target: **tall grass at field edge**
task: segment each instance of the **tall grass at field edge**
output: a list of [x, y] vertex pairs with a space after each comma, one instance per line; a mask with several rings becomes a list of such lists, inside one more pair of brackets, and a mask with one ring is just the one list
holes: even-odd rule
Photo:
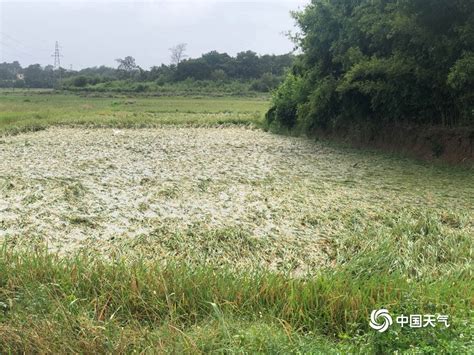
[[[460, 333], [466, 338], [467, 322], [471, 305], [467, 295], [474, 294], [474, 286], [468, 277], [448, 277], [429, 282], [411, 281], [399, 273], [355, 277], [348, 269], [324, 270], [318, 277], [297, 279], [264, 271], [242, 272], [209, 266], [203, 266], [143, 261], [127, 262], [123, 260], [106, 261], [98, 257], [79, 255], [72, 258], [61, 258], [43, 251], [29, 253], [8, 251], [4, 248], [0, 256], [0, 349], [9, 352], [41, 350], [48, 351], [113, 351], [114, 347], [133, 339], [123, 339], [123, 328], [133, 335], [134, 347], [140, 348], [151, 341], [144, 335], [166, 326], [174, 327], [184, 333], [217, 317], [224, 320], [235, 319], [244, 322], [263, 322], [270, 325], [284, 324], [286, 330], [296, 338], [316, 334], [337, 342], [367, 337], [366, 346], [407, 349], [411, 346], [437, 346], [459, 340]], [[453, 325], [447, 329], [421, 330], [417, 333], [396, 329], [399, 333], [395, 338], [393, 334], [377, 335], [368, 326], [368, 316], [372, 309], [387, 308], [396, 314], [427, 313], [450, 314]]]

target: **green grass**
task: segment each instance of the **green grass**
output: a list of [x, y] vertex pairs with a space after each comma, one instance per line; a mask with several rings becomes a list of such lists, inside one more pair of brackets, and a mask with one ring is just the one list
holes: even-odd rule
[[179, 97], [131, 97], [116, 95], [107, 95], [100, 97], [92, 97], [67, 94], [56, 94], [47, 91], [41, 92], [21, 90], [13, 92], [4, 90], [0, 94], [0, 135], [40, 130], [52, 125], [80, 125], [98, 127], [139, 128], [167, 125], [215, 126], [232, 124], [243, 125], [260, 125], [264, 114], [268, 106], [268, 102], [263, 99], [233, 98]]
[[[0, 252], [0, 353], [128, 353], [133, 352], [208, 353], [315, 353], [326, 354], [439, 353], [458, 354], [471, 353], [474, 346], [474, 262], [474, 175], [472, 169], [437, 166], [373, 152], [320, 144], [320, 156], [313, 158], [319, 173], [292, 180], [275, 191], [271, 181], [257, 181], [276, 196], [298, 201], [303, 224], [326, 236], [329, 265], [304, 276], [252, 267], [243, 267], [238, 258], [257, 259], [269, 255], [266, 243], [236, 228], [209, 230], [194, 228], [178, 231], [157, 228], [153, 234], [124, 241], [117, 240], [117, 247], [104, 257], [91, 250], [68, 256], [51, 255], [36, 239], [20, 247], [8, 242]], [[75, 125], [125, 127], [146, 127], [165, 124], [178, 124], [210, 126], [228, 124], [258, 125], [267, 106], [266, 101], [232, 98], [204, 98], [86, 97], [19, 92], [0, 95], [0, 133], [10, 134], [58, 125]], [[450, 328], [402, 329], [396, 324], [383, 335], [371, 329], [367, 322], [371, 311], [384, 307], [394, 314], [448, 314]], [[62, 190], [68, 201], [81, 201], [88, 188], [77, 181]], [[66, 216], [71, 224], [94, 229], [96, 220], [81, 214], [72, 213]], [[160, 197], [175, 198], [181, 194], [179, 186], [170, 185], [159, 191]], [[5, 177], [0, 192], [10, 195], [15, 192], [17, 181]], [[204, 194], [213, 186], [204, 180], [197, 188]], [[164, 260], [160, 257], [163, 250], [177, 257]], [[143, 251], [139, 256], [126, 251], [133, 248]], [[0, 212], [0, 229], [7, 224]], [[34, 193], [25, 204], [35, 203]]]
[[[427, 266], [431, 271], [417, 281], [406, 277], [412, 267], [402, 263], [398, 270], [390, 271], [393, 259], [401, 261], [405, 258], [391, 245], [384, 245], [375, 251], [365, 252], [334, 269], [324, 270], [316, 277], [301, 279], [260, 271], [238, 271], [203, 265], [169, 264], [165, 266], [158, 261], [127, 261], [120, 259], [105, 261], [98, 257], [82, 255], [66, 258], [59, 258], [43, 251], [20, 253], [4, 250], [0, 255], [0, 333], [0, 348], [5, 352], [123, 352], [155, 350], [192, 353], [201, 352], [266, 352], [375, 353], [395, 351], [464, 353], [473, 345], [471, 297], [474, 291], [469, 267], [465, 264], [443, 278], [435, 277], [439, 265], [462, 263], [454, 260], [437, 260], [420, 261], [420, 270]], [[380, 334], [368, 328], [367, 318], [371, 310], [388, 306], [393, 313], [449, 314], [451, 327], [420, 330], [393, 328], [388, 333]], [[463, 260], [466, 254], [465, 245], [450, 244]]]

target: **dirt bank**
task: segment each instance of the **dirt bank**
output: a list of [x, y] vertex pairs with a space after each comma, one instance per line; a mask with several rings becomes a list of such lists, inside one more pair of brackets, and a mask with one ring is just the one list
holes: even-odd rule
[[420, 159], [430, 161], [439, 161], [459, 165], [470, 165], [474, 164], [474, 128], [460, 128], [432, 127], [409, 126], [400, 124], [387, 127], [382, 129], [368, 128], [356, 128], [344, 130], [329, 134], [326, 132], [316, 132], [316, 134], [332, 139], [341, 140], [358, 147], [370, 147], [393, 153], [400, 153]]

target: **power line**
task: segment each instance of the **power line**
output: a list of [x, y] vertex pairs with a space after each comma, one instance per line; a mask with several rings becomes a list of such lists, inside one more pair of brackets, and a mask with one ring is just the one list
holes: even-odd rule
[[35, 58], [35, 56], [30, 53], [27, 52], [19, 49], [15, 47], [10, 44], [3, 41], [0, 41], [0, 44], [8, 49], [17, 53], [17, 55], [27, 56], [31, 58]]
[[[0, 31], [0, 43], [2, 51], [10, 54], [13, 58], [18, 57], [27, 57], [31, 59], [36, 59], [37, 57], [36, 55], [32, 54], [30, 50], [20, 41], [8, 34], [3, 31]], [[3, 53], [2, 54], [2, 59], [4, 59]]]
[[28, 45], [7, 33], [3, 31], [0, 31], [0, 33], [2, 36], [3, 37], [7, 37], [3, 39], [8, 39], [9, 41], [14, 42], [22, 47], [26, 49], [30, 49], [36, 52], [37, 51], [49, 52], [50, 51], [44, 48], [40, 48], [35, 46]]

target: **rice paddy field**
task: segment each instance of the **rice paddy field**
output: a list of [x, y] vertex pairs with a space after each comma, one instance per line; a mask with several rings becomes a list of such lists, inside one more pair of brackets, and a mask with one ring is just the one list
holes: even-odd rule
[[[348, 353], [471, 353], [474, 348], [474, 311], [473, 247], [474, 227], [474, 172], [473, 168], [435, 165], [367, 150], [358, 150], [313, 139], [273, 134], [264, 130], [263, 117], [269, 104], [266, 99], [179, 97], [80, 96], [45, 92], [0, 92], [0, 353], [283, 353], [343, 354]], [[449, 315], [450, 327], [403, 328], [396, 324], [383, 334], [369, 327], [370, 313], [384, 307], [394, 315], [424, 314]]]
[[131, 128], [159, 126], [165, 124], [203, 126], [214, 126], [234, 124], [247, 125], [259, 123], [269, 104], [267, 100], [255, 98], [209, 98], [200, 96], [188, 97], [153, 97], [106, 94], [62, 95], [45, 90], [30, 91], [26, 90], [18, 90], [14, 92], [3, 89], [0, 93], [1, 97], [0, 102], [1, 117], [0, 124], [0, 134], [14, 134], [19, 132], [40, 130], [53, 125], [76, 125], [100, 127]]

